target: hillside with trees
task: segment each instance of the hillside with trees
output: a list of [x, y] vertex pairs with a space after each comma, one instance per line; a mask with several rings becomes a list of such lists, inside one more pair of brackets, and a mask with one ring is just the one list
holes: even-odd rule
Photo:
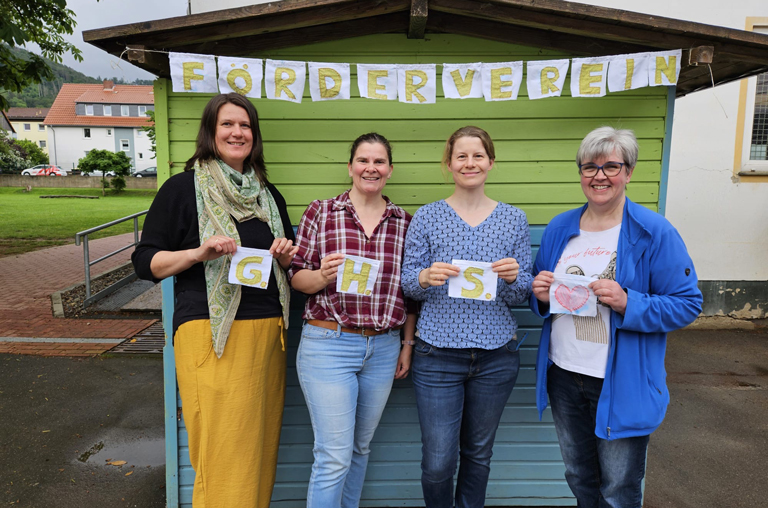
[[[46, 63], [52, 68], [55, 77], [51, 80], [46, 80], [38, 84], [32, 84], [25, 87], [20, 94], [0, 89], [0, 93], [6, 97], [11, 107], [49, 108], [55, 99], [63, 83], [80, 83], [93, 84], [102, 83], [102, 77], [95, 78], [88, 76], [62, 64], [56, 63], [46, 59]], [[104, 79], [112, 79], [116, 84], [151, 85], [152, 80], [138, 80], [127, 82], [120, 78], [114, 78], [104, 77]], [[15, 56], [25, 59], [29, 58], [30, 53], [20, 48], [9, 48]]]

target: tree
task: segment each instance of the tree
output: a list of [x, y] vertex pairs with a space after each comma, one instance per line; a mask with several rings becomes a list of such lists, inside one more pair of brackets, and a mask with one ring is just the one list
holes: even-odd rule
[[[74, 12], [66, 7], [66, 0], [0, 0], [0, 89], [19, 93], [27, 85], [53, 79], [55, 74], [42, 57], [57, 63], [61, 63], [63, 54], [70, 53], [78, 61], [82, 61], [81, 51], [63, 39], [63, 34], [72, 34], [75, 26]], [[39, 46], [43, 57], [30, 53], [20, 57], [11, 50], [17, 46], [24, 46], [29, 43], [33, 43]], [[7, 109], [9, 105], [4, 92], [0, 96], [0, 109]]]
[[20, 172], [24, 169], [33, 165], [27, 156], [27, 152], [18, 144], [16, 140], [9, 138], [6, 131], [0, 129], [0, 170], [15, 172]]
[[39, 148], [37, 144], [29, 140], [24, 140], [18, 139], [13, 142], [22, 149], [30, 163], [31, 166], [42, 164], [49, 164], [49, 156]]
[[[79, 160], [78, 165], [81, 172], [87, 174], [94, 172], [101, 172], [103, 188], [108, 188], [110, 184], [114, 188], [116, 192], [120, 192], [126, 187], [125, 177], [129, 175], [131, 166], [130, 160], [125, 153], [121, 151], [116, 153], [108, 150], [91, 150], [85, 157]], [[116, 175], [108, 182], [105, 175], [111, 172]]]
[[153, 153], [152, 159], [156, 158], [156, 139], [155, 116], [155, 112], [152, 110], [148, 110], [146, 113], [149, 121], [151, 125], [142, 126], [141, 130], [147, 133], [147, 137], [150, 139], [151, 143], [150, 151]]

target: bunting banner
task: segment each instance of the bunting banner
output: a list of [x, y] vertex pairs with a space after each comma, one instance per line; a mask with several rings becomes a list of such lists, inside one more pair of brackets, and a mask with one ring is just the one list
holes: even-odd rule
[[[566, 85], [566, 78], [570, 77], [570, 96], [575, 97], [602, 97], [608, 94], [650, 86], [676, 86], [681, 68], [682, 50], [666, 51], [583, 58], [536, 61], [453, 63], [443, 63], [441, 76], [442, 96], [447, 99], [484, 99], [488, 101], [516, 101], [524, 81], [529, 100], [561, 96]], [[237, 93], [255, 99], [262, 99], [262, 83], [266, 99], [301, 103], [307, 81], [312, 102], [351, 99], [352, 75], [351, 64], [341, 62], [327, 63], [247, 58], [179, 53], [169, 53], [173, 92], [210, 93]], [[424, 105], [436, 103], [438, 94], [437, 64], [355, 64], [359, 98]]]

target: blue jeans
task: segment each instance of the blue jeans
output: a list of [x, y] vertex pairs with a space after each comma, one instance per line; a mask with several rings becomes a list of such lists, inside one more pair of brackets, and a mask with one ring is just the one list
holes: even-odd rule
[[460, 464], [455, 493], [455, 507], [460, 508], [483, 508], [490, 469], [493, 444], [502, 413], [516, 381], [519, 369], [519, 355], [515, 339], [497, 350], [436, 348], [419, 339], [414, 349], [412, 372], [422, 436], [422, 486], [426, 508], [448, 508], [454, 506], [454, 489], [453, 480], [459, 455]]
[[396, 331], [369, 337], [304, 324], [296, 362], [299, 380], [308, 407], [314, 434], [314, 458], [307, 496], [307, 508], [358, 508], [370, 451], [369, 446], [389, 396], [393, 381], [400, 349], [400, 332]]
[[602, 389], [603, 379], [571, 372], [552, 364], [548, 371], [548, 391], [553, 417], [566, 470], [565, 476], [580, 508], [642, 508], [642, 481], [644, 477], [649, 436], [643, 436], [609, 440], [598, 438], [595, 434], [597, 405]]

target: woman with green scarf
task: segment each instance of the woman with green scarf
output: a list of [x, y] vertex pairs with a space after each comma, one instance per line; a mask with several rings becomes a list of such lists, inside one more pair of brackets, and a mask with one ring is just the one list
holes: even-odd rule
[[[267, 180], [257, 111], [245, 97], [233, 93], [214, 96], [204, 109], [194, 155], [187, 162], [184, 172], [168, 179], [161, 187], [146, 217], [141, 240], [131, 259], [140, 278], [157, 281], [174, 275], [176, 279], [173, 324], [177, 378], [188, 436], [190, 461], [196, 473], [193, 496], [193, 507], [228, 507], [257, 508], [268, 507], [274, 483], [285, 392], [285, 361], [284, 332], [287, 326], [290, 292], [284, 269], [288, 268], [297, 249], [292, 245], [295, 239], [282, 195]], [[228, 283], [231, 259], [240, 246], [268, 250], [273, 256], [273, 266], [265, 289]]]

